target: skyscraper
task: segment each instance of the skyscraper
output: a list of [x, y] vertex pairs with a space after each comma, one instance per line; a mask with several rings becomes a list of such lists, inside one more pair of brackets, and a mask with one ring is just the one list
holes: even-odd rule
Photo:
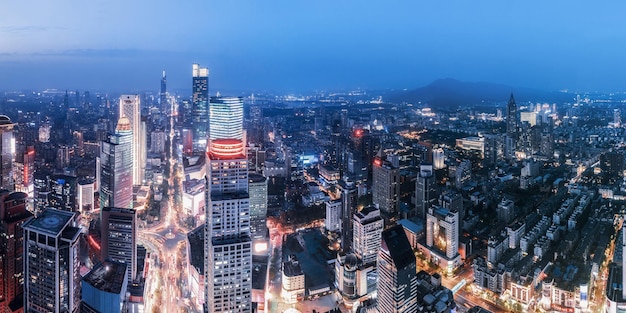
[[24, 245], [25, 266], [24, 273], [25, 280], [24, 291], [25, 312], [46, 313], [52, 312], [57, 313], [66, 312], [75, 313], [79, 312], [81, 297], [81, 278], [79, 270], [79, 242], [80, 228], [74, 227], [72, 222], [75, 218], [75, 213], [48, 208], [36, 217], [26, 222], [23, 227], [25, 244]]
[[416, 199], [416, 215], [425, 220], [427, 210], [436, 202], [435, 177], [432, 164], [420, 164], [420, 170], [417, 177], [415, 193]]
[[106, 207], [102, 209], [101, 232], [101, 252], [103, 260], [110, 259], [114, 261], [125, 263], [128, 265], [127, 274], [129, 284], [134, 281], [137, 264], [137, 247], [136, 238], [137, 226], [135, 209]]
[[507, 157], [513, 157], [515, 153], [514, 152], [517, 148], [518, 136], [519, 116], [516, 103], [512, 93], [509, 100], [507, 107], [507, 124], [506, 133], [507, 137], [506, 144], [506, 153]]
[[220, 121], [228, 120], [228, 133], [212, 132], [207, 155], [206, 199], [205, 264], [206, 294], [205, 311], [213, 313], [222, 312], [251, 312], [252, 308], [251, 290], [252, 286], [252, 262], [250, 228], [250, 199], [248, 191], [248, 171], [243, 134], [243, 120], [229, 119], [229, 112], [237, 111], [237, 101], [229, 103], [235, 107], [212, 111], [211, 126], [220, 126]]
[[365, 264], [371, 263], [375, 261], [380, 247], [381, 234], [384, 227], [384, 222], [380, 215], [380, 211], [374, 207], [369, 206], [354, 214], [353, 220], [353, 251], [358, 258]]
[[167, 97], [167, 86], [166, 88], [167, 82], [165, 70], [163, 70], [160, 85], [160, 92], [159, 97], [160, 95], [160, 103], [162, 110], [162, 112], [166, 112], [169, 108], [167, 104], [168, 104]]
[[209, 101], [208, 80], [209, 72], [208, 68], [199, 66], [199, 64], [193, 64], [192, 69], [192, 127], [193, 133], [194, 151], [199, 152], [204, 152], [206, 148], [207, 131], [209, 127]]
[[145, 136], [142, 141], [141, 130], [140, 99], [138, 95], [123, 95], [120, 97], [119, 112], [119, 119], [126, 117], [129, 121], [130, 129], [132, 132], [132, 158], [133, 162], [132, 183], [135, 185], [139, 185], [142, 183], [144, 174], [142, 170], [145, 166], [145, 160], [141, 160], [145, 155], [146, 143]]
[[351, 247], [353, 239], [353, 216], [357, 211], [358, 191], [354, 183], [354, 182], [341, 179], [337, 185], [338, 188], [341, 193], [342, 209], [342, 247], [344, 250]]
[[24, 233], [22, 226], [32, 215], [26, 208], [27, 194], [22, 192], [10, 192], [5, 190], [0, 192], [0, 312], [15, 312], [15, 309], [23, 307], [24, 273], [24, 268], [23, 264], [24, 258]]
[[249, 204], [250, 208], [250, 215], [251, 237], [255, 242], [262, 241], [266, 238], [267, 232], [266, 220], [267, 218], [268, 196], [268, 191], [267, 178], [259, 174], [253, 173], [249, 173], [249, 190], [250, 200]]
[[416, 261], [410, 244], [401, 225], [396, 225], [382, 232], [381, 246], [377, 258], [377, 264], [378, 278], [377, 287], [378, 297], [377, 301], [378, 312], [398, 313], [403, 312], [410, 313], [417, 312], [418, 282], [416, 271]]
[[211, 97], [209, 108], [210, 112], [209, 135], [210, 140], [229, 138], [241, 138], [243, 141], [243, 128], [240, 126], [243, 120], [243, 99], [240, 97]]
[[0, 188], [10, 190], [14, 190], [13, 169], [13, 164], [15, 157], [15, 140], [13, 132], [13, 129], [15, 125], [6, 115], [0, 115], [0, 134], [1, 138], [0, 145]]
[[132, 139], [133, 137], [129, 119], [123, 116], [118, 122], [115, 134], [109, 134], [107, 140], [103, 141], [101, 145], [100, 162], [101, 173], [100, 174], [100, 208], [109, 207], [115, 207], [132, 208], [132, 173], [133, 169], [132, 150], [133, 146]]
[[115, 313], [124, 312], [124, 301], [128, 284], [126, 277], [128, 271], [127, 264], [108, 260], [95, 265], [89, 273], [82, 278], [82, 305], [81, 312]]
[[394, 214], [398, 210], [400, 186], [399, 179], [399, 172], [398, 168], [393, 166], [390, 162], [386, 160], [379, 154], [374, 160], [372, 172], [373, 179], [372, 188], [372, 203], [383, 212], [390, 214]]

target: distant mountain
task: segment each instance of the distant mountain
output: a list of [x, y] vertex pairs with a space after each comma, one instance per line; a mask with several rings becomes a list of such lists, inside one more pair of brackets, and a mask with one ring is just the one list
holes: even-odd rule
[[455, 109], [460, 106], [483, 104], [488, 104], [496, 102], [507, 102], [512, 92], [515, 98], [518, 103], [527, 101], [540, 102], [558, 102], [571, 100], [573, 95], [561, 92], [550, 92], [528, 88], [514, 87], [499, 84], [483, 82], [464, 82], [449, 78], [434, 81], [428, 85], [416, 89], [403, 91], [396, 94], [390, 97], [391, 102], [404, 102], [416, 104], [420, 102], [432, 107], [444, 107], [448, 109]]

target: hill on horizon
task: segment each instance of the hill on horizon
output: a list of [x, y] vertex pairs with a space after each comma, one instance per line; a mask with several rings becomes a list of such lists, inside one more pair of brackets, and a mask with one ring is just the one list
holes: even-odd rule
[[529, 88], [519, 87], [514, 87], [501, 84], [482, 82], [465, 82], [450, 78], [438, 79], [427, 85], [419, 88], [403, 91], [396, 94], [389, 99], [393, 102], [422, 103], [431, 106], [443, 107], [449, 109], [455, 109], [460, 106], [481, 104], [500, 103], [507, 102], [512, 92], [517, 103], [530, 101], [535, 102], [560, 102], [570, 100], [574, 97], [571, 94], [562, 92], [546, 91]]

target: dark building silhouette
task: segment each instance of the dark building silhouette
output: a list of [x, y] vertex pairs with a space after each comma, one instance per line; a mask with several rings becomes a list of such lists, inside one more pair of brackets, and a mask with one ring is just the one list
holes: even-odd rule
[[24, 232], [21, 226], [33, 215], [26, 208], [27, 193], [19, 192], [11, 192], [4, 190], [0, 192], [0, 312], [23, 312], [24, 269], [23, 266]]

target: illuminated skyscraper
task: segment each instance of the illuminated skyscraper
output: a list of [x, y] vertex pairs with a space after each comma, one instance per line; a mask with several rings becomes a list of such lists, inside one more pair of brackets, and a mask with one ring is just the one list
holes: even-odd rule
[[416, 204], [416, 215], [423, 219], [425, 219], [428, 209], [435, 203], [436, 199], [435, 181], [435, 177], [432, 164], [422, 164], [419, 171], [416, 182], [415, 196]]
[[135, 209], [106, 207], [102, 209], [101, 232], [101, 252], [103, 260], [110, 259], [114, 261], [125, 263], [128, 265], [127, 274], [128, 282], [132, 283], [135, 277], [137, 262], [137, 249], [136, 238], [137, 226]]
[[129, 121], [130, 129], [132, 132], [132, 150], [133, 170], [132, 175], [133, 178], [132, 183], [135, 185], [140, 185], [143, 180], [144, 173], [142, 169], [145, 167], [145, 157], [146, 141], [144, 135], [142, 139], [141, 125], [140, 104], [140, 99], [138, 95], [123, 95], [120, 97], [119, 112], [119, 118], [126, 117]]
[[376, 261], [378, 251], [380, 247], [381, 236], [384, 226], [384, 222], [380, 215], [380, 211], [374, 207], [367, 207], [354, 214], [353, 221], [353, 243], [352, 250], [365, 265]]
[[23, 307], [24, 271], [23, 260], [24, 262], [24, 233], [22, 226], [32, 215], [26, 208], [27, 194], [22, 192], [10, 192], [5, 190], [0, 192], [0, 312], [16, 312]]
[[224, 110], [216, 111], [211, 115], [211, 125], [217, 125], [212, 121], [222, 121], [226, 119], [230, 121], [228, 133], [224, 133], [222, 137], [218, 137], [212, 132], [207, 155], [206, 199], [205, 262], [205, 282], [206, 294], [205, 311], [213, 313], [222, 312], [251, 312], [252, 264], [250, 229], [250, 199], [248, 191], [248, 172], [247, 161], [242, 133], [242, 119], [237, 120], [230, 120], [219, 113], [227, 115], [232, 109], [224, 108]]
[[208, 80], [209, 72], [208, 68], [199, 66], [199, 64], [193, 64], [192, 69], [192, 116], [194, 151], [199, 152], [204, 152], [206, 148], [207, 131], [209, 127], [209, 111], [208, 109], [209, 101]]
[[24, 275], [25, 279], [24, 292], [24, 312], [45, 313], [60, 313], [65, 312], [76, 313], [80, 311], [81, 291], [81, 282], [79, 256], [79, 244], [80, 228], [74, 227], [75, 213], [48, 208], [35, 218], [31, 219], [24, 224], [24, 250], [25, 261]]
[[14, 190], [13, 169], [13, 164], [15, 157], [15, 137], [14, 139], [13, 129], [15, 125], [6, 115], [0, 115], [0, 134], [1, 138], [0, 143], [0, 187], [9, 190]]
[[243, 118], [243, 99], [240, 97], [210, 97], [210, 113], [209, 136], [211, 140], [226, 138], [239, 138], [243, 139], [243, 129], [241, 125]]
[[109, 138], [101, 143], [100, 163], [101, 171], [100, 176], [101, 180], [100, 185], [100, 208], [111, 207], [132, 208], [133, 191], [132, 190], [132, 177], [133, 163], [132, 157], [133, 137], [129, 119], [123, 116], [118, 122], [115, 134], [109, 134]]
[[257, 242], [261, 243], [266, 238], [267, 232], [266, 221], [267, 217], [268, 197], [268, 187], [267, 178], [259, 174], [254, 173], [250, 173], [249, 176], [250, 211], [251, 229], [251, 237], [257, 244]]
[[167, 98], [167, 82], [165, 70], [163, 70], [162, 75], [162, 77], [160, 87], [160, 95], [159, 93], [160, 99], [160, 103], [162, 110], [162, 112], [166, 112], [169, 108]]

